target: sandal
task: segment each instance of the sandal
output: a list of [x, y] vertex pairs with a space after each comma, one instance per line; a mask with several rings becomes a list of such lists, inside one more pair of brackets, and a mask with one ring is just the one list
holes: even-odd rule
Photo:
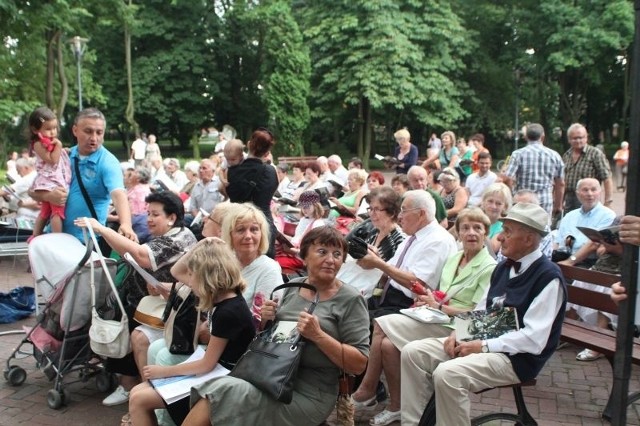
[[353, 399], [352, 398], [354, 406], [355, 410], [374, 410], [377, 406], [376, 395], [374, 395], [374, 396], [366, 400], [362, 401], [357, 401]]
[[576, 355], [576, 360], [580, 361], [584, 361], [588, 362], [597, 360], [604, 357], [604, 355], [600, 353], [593, 351], [589, 349], [585, 349]]
[[386, 409], [379, 413], [370, 420], [369, 424], [375, 426], [385, 426], [390, 424], [394, 422], [401, 422], [401, 411], [397, 411], [393, 412]]
[[130, 413], [126, 413], [121, 419], [121, 425], [119, 426], [132, 426], [132, 423]]

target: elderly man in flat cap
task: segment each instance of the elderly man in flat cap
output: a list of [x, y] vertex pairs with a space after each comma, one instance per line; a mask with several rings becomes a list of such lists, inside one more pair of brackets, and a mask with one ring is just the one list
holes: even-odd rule
[[501, 236], [502, 252], [507, 259], [498, 264], [491, 278], [491, 282], [485, 297], [478, 304], [478, 309], [489, 309], [501, 306], [511, 306], [516, 308], [520, 329], [486, 340], [458, 341], [454, 331], [448, 338], [428, 339], [411, 342], [403, 348], [401, 356], [401, 405], [403, 425], [417, 425], [429, 400], [435, 393], [436, 421], [438, 425], [457, 425], [470, 424], [470, 406], [469, 393], [493, 387], [509, 385], [534, 379], [558, 345], [566, 303], [566, 288], [560, 269], [539, 251], [539, 244], [546, 231], [548, 216], [545, 210], [535, 204], [518, 203], [510, 210], [505, 218]]

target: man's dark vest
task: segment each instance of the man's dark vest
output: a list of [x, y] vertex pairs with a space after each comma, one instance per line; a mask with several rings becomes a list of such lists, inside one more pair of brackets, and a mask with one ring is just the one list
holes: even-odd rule
[[507, 354], [511, 361], [515, 372], [522, 382], [534, 379], [557, 347], [559, 340], [566, 306], [567, 292], [565, 283], [559, 267], [544, 256], [540, 256], [527, 270], [513, 278], [509, 279], [510, 268], [502, 261], [495, 269], [491, 278], [491, 284], [487, 298], [487, 310], [491, 307], [494, 298], [504, 298], [504, 306], [511, 306], [516, 308], [520, 328], [524, 326], [524, 317], [532, 301], [552, 280], [559, 279], [563, 294], [563, 301], [559, 311], [555, 317], [548, 340], [542, 352], [537, 355], [526, 353], [519, 353], [512, 355]]

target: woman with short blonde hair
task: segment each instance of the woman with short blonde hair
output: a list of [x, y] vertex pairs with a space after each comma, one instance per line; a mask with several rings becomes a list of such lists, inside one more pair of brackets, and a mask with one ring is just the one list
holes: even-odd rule
[[394, 157], [401, 162], [395, 166], [396, 174], [407, 174], [408, 170], [418, 162], [418, 149], [410, 140], [410, 133], [406, 128], [402, 128], [394, 133], [394, 137], [397, 143], [394, 152]]
[[251, 203], [243, 203], [232, 206], [222, 222], [221, 231], [221, 238], [232, 248], [242, 267], [242, 275], [247, 283], [247, 287], [243, 293], [246, 302], [251, 307], [255, 304], [260, 305], [262, 299], [268, 296], [275, 287], [283, 282], [281, 268], [276, 261], [266, 256], [269, 247], [270, 227], [264, 215], [260, 209]]

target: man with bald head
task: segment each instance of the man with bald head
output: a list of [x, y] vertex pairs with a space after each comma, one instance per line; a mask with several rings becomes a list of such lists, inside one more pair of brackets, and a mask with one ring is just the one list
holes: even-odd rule
[[346, 185], [348, 178], [348, 170], [343, 166], [342, 161], [340, 156], [335, 154], [328, 157], [328, 167], [331, 172], [337, 177]]
[[579, 200], [575, 189], [579, 180], [586, 178], [595, 178], [603, 185], [605, 199], [604, 204], [610, 207], [613, 201], [612, 196], [613, 186], [612, 175], [609, 163], [604, 153], [600, 150], [588, 144], [588, 134], [586, 129], [582, 124], [574, 123], [568, 128], [567, 133], [568, 141], [571, 147], [562, 157], [565, 167], [565, 178], [566, 188], [564, 196], [564, 209], [565, 213], [575, 209], [579, 208], [581, 204]]
[[336, 180], [334, 175], [330, 169], [328, 160], [326, 156], [321, 156], [316, 159], [316, 163], [317, 163], [320, 169], [320, 180], [327, 183], [331, 180]]
[[615, 218], [615, 213], [600, 202], [601, 188], [599, 181], [593, 178], [586, 178], [578, 181], [575, 191], [581, 206], [567, 213], [560, 223], [554, 246], [555, 249], [563, 249], [571, 253], [570, 258], [562, 262], [571, 265], [589, 267], [595, 263], [597, 246], [591, 242], [582, 232], [578, 230], [577, 226], [587, 227], [597, 229], [609, 226]]
[[429, 177], [426, 171], [422, 166], [414, 165], [408, 170], [407, 177], [411, 190], [425, 190], [431, 195], [435, 202], [436, 209], [435, 218], [443, 227], [448, 228], [446, 209], [442, 200], [439, 194], [428, 187], [428, 183]]
[[219, 178], [215, 173], [215, 169], [213, 163], [208, 159], [203, 159], [200, 164], [199, 171], [199, 180], [195, 185], [191, 193], [190, 212], [194, 218], [198, 213], [201, 208], [209, 214], [217, 204], [222, 201], [224, 197], [220, 192], [221, 183]]

